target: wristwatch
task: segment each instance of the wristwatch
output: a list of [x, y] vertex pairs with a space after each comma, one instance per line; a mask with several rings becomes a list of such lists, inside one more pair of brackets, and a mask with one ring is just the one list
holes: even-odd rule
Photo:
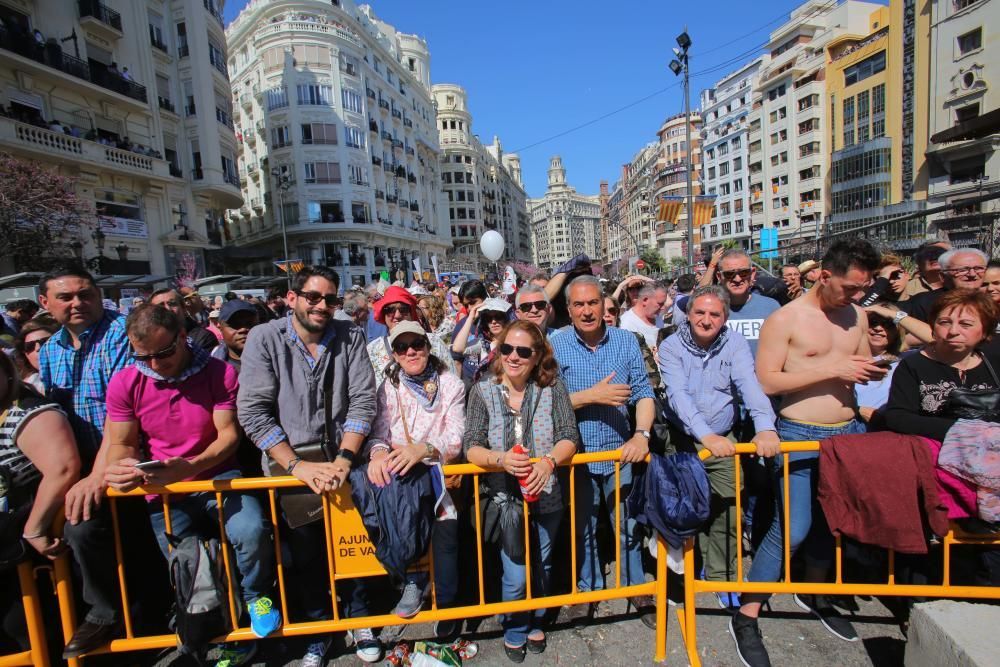
[[898, 326], [900, 322], [904, 319], [910, 315], [908, 313], [900, 309], [901, 310], [897, 310], [893, 318], [892, 322], [894, 326]]
[[435, 456], [436, 450], [434, 446], [430, 443], [425, 443], [425, 458], [432, 458]]
[[638, 430], [634, 433], [637, 435], [641, 435], [643, 436], [649, 441], [651, 436], [650, 431], [646, 430]]
[[356, 457], [355, 452], [348, 450], [344, 449], [340, 449], [337, 453], [335, 458], [343, 458], [348, 461], [349, 464], [353, 465]]

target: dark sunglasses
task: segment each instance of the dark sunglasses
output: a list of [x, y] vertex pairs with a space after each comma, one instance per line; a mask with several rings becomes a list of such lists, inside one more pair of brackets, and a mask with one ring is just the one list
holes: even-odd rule
[[490, 313], [484, 313], [479, 316], [480, 321], [487, 324], [494, 321], [503, 322], [507, 322], [507, 316], [503, 313], [492, 312]]
[[295, 290], [296, 294], [306, 300], [308, 304], [313, 306], [318, 304], [322, 300], [326, 306], [331, 307], [336, 306], [339, 300], [336, 294], [323, 294], [318, 292], [312, 291]]
[[725, 271], [720, 271], [720, 275], [726, 280], [731, 280], [737, 277], [744, 279], [749, 278], [752, 273], [752, 269], [748, 268]]
[[546, 308], [548, 304], [547, 302], [543, 300], [538, 301], [522, 303], [518, 306], [519, 311], [523, 313], [528, 313], [534, 310], [542, 313]]
[[405, 354], [410, 348], [418, 352], [425, 350], [428, 346], [428, 342], [425, 338], [419, 337], [408, 341], [403, 341], [397, 340], [392, 345], [393, 352], [400, 355]]
[[620, 310], [619, 308], [615, 306], [610, 306], [612, 307], [608, 307], [604, 310], [612, 316], [616, 316], [619, 314]]
[[27, 353], [31, 353], [40, 348], [51, 337], [47, 337], [24, 342], [24, 351]]
[[175, 337], [174, 341], [168, 346], [157, 352], [146, 354], [138, 354], [134, 352], [132, 354], [133, 360], [138, 361], [147, 362], [151, 360], [162, 360], [173, 356], [177, 348], [179, 341], [179, 332]]
[[499, 346], [500, 351], [503, 356], [509, 356], [516, 350], [518, 357], [524, 359], [530, 359], [534, 354], [534, 348], [523, 346], [514, 346], [504, 343]]
[[391, 304], [386, 306], [382, 309], [383, 317], [386, 317], [398, 314], [399, 316], [406, 317], [410, 316], [412, 313], [411, 307], [407, 304]]

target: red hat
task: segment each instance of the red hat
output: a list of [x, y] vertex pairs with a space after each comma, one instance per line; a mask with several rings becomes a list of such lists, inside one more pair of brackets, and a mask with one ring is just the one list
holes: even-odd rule
[[412, 313], [416, 314], [417, 301], [413, 295], [406, 289], [398, 286], [390, 286], [386, 291], [382, 298], [374, 306], [374, 319], [381, 324], [385, 324], [384, 317], [382, 311], [385, 306], [395, 303], [404, 303], [409, 305]]

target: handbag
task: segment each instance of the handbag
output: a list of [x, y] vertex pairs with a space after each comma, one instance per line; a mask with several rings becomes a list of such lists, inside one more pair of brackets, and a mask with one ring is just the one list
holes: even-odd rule
[[948, 396], [945, 408], [945, 415], [961, 419], [974, 419], [995, 422], [1000, 422], [1000, 380], [992, 366], [985, 355], [979, 354], [990, 375], [996, 388], [984, 389], [970, 389], [959, 387], [952, 389]]
[[[287, 524], [292, 530], [322, 519], [322, 497], [307, 487], [281, 490], [277, 496]], [[332, 384], [332, 364], [330, 364], [324, 377], [323, 388], [324, 419], [323, 436], [320, 441], [304, 443], [292, 446], [296, 456], [303, 461], [312, 463], [333, 461], [339, 446], [330, 441], [330, 426], [332, 419], [332, 411], [330, 391]], [[287, 470], [274, 460], [269, 458], [267, 476], [288, 476]]]

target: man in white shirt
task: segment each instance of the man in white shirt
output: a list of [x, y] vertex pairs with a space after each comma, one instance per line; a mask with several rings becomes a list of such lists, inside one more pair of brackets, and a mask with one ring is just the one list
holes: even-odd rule
[[632, 308], [625, 312], [621, 317], [619, 327], [640, 334], [646, 341], [651, 350], [657, 349], [657, 336], [662, 323], [658, 315], [668, 298], [667, 288], [660, 283], [650, 282], [643, 284], [638, 293], [637, 298]]

